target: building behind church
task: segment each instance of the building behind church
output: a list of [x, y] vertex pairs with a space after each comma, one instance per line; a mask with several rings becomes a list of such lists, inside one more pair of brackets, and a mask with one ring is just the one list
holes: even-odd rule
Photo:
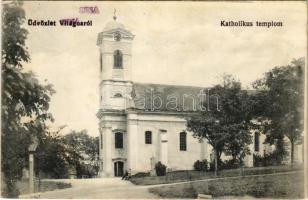
[[[192, 136], [193, 134], [186, 130], [186, 124], [185, 115], [198, 110], [202, 110], [202, 100], [201, 95], [209, 91], [207, 88], [197, 87], [155, 84], [137, 83], [132, 81], [132, 45], [135, 36], [120, 23], [118, 23], [115, 16], [113, 21], [109, 22], [98, 36], [97, 44], [99, 48], [100, 58], [100, 83], [99, 87], [100, 97], [100, 107], [98, 112], [100, 137], [99, 149], [100, 153], [100, 176], [104, 177], [117, 176], [122, 176], [125, 170], [131, 169], [132, 174], [139, 172], [150, 172], [156, 162], [160, 161], [168, 167], [168, 170], [191, 170], [195, 161], [204, 159], [211, 160], [212, 148], [205, 140], [200, 141]], [[263, 155], [268, 152], [272, 151], [271, 146], [263, 144], [265, 136], [256, 132], [252, 131], [253, 139], [253, 144], [250, 145], [250, 150], [252, 154], [245, 157], [245, 165], [249, 167], [253, 166], [253, 154]]]

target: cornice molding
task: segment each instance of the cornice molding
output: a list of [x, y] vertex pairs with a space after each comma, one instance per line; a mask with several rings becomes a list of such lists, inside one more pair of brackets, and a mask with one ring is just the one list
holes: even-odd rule
[[120, 80], [106, 79], [105, 80], [101, 80], [100, 84], [98, 85], [100, 86], [105, 82], [116, 83], [116, 82], [120, 83], [124, 83], [133, 84], [133, 81]]
[[119, 116], [120, 115], [125, 116], [126, 114], [124, 110], [118, 110], [110, 109], [102, 110], [104, 109], [99, 109], [99, 110], [96, 115], [98, 119], [100, 119], [105, 115], [115, 115]]
[[124, 158], [113, 158], [112, 160], [113, 162], [120, 161], [126, 161], [128, 159]]
[[97, 43], [98, 47], [101, 43], [102, 44], [103, 39], [106, 38], [113, 38], [115, 33], [120, 33], [122, 37], [122, 39], [126, 39], [133, 40], [135, 36], [136, 35], [134, 35], [129, 31], [121, 28], [117, 28], [115, 29], [114, 29], [106, 31], [101, 32], [98, 34]]
[[126, 130], [122, 129], [113, 129], [112, 132], [114, 133], [118, 132], [122, 133], [126, 133]]

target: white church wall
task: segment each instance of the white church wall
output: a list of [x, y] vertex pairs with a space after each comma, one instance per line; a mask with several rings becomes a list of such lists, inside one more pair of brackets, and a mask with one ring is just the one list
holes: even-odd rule
[[[180, 151], [179, 133], [186, 130], [185, 120], [174, 115], [162, 114], [153, 114], [147, 113], [138, 114], [134, 113], [131, 118], [123, 114], [113, 115], [115, 114], [106, 115], [101, 118], [100, 129], [103, 135], [103, 149], [99, 149], [102, 153], [100, 156], [103, 162], [104, 176], [113, 176], [114, 172], [113, 165], [114, 160], [122, 159], [124, 163], [124, 170], [131, 168], [133, 172], [149, 172], [151, 169], [151, 158], [155, 158], [155, 162], [162, 161], [171, 170], [186, 170], [193, 169], [193, 165], [195, 161], [205, 159], [211, 161], [212, 148], [205, 140], [202, 144], [198, 139], [192, 137], [192, 133], [186, 131], [187, 133], [187, 147], [186, 151]], [[256, 153], [254, 143], [249, 145], [252, 154], [245, 158], [245, 165], [249, 167], [253, 166], [253, 153], [264, 157], [264, 153], [269, 153], [275, 149], [264, 143], [266, 136], [260, 133], [259, 147], [259, 151]], [[122, 132], [124, 137], [123, 140], [123, 149], [115, 149], [115, 132]], [[152, 131], [152, 144], [145, 144], [145, 131]], [[302, 158], [301, 154], [302, 150], [301, 145], [296, 146], [296, 161], [301, 162]], [[222, 155], [222, 160], [230, 159], [232, 157], [228, 156]], [[164, 150], [162, 145], [161, 140], [168, 140], [163, 145], [167, 145]], [[166, 131], [166, 137], [162, 138], [161, 136], [162, 130]], [[252, 131], [253, 141], [254, 142], [254, 131]], [[166, 154], [167, 158], [161, 155]]]
[[[138, 121], [138, 139], [136, 144], [140, 150], [138, 152], [138, 169], [141, 171], [150, 171], [151, 169], [151, 162], [150, 160], [153, 156], [157, 161], [158, 152], [156, 152], [160, 149], [156, 146], [158, 146], [159, 132], [159, 127], [154, 123], [148, 122]], [[152, 133], [152, 144], [145, 144], [145, 132], [147, 131], [151, 131]]]
[[113, 64], [113, 53], [108, 53], [110, 54], [103, 54], [102, 57], [102, 73], [100, 73], [101, 77], [101, 80], [106, 80], [111, 79], [113, 70], [113, 67], [104, 67], [107, 66], [112, 66]]
[[137, 115], [134, 113], [129, 113], [127, 116], [127, 130], [128, 138], [127, 142], [128, 146], [127, 151], [127, 166], [131, 171], [133, 174], [139, 171], [138, 169], [138, 165], [139, 149], [138, 145], [136, 145], [137, 142], [139, 137], [138, 132], [138, 126]]
[[[104, 40], [104, 42], [101, 46], [100, 51], [103, 52], [102, 58], [103, 68], [101, 75], [101, 79], [104, 80], [111, 80], [109, 79], [118, 80], [125, 80], [130, 81], [131, 79], [131, 43], [129, 42], [123, 42], [119, 43], [114, 41], [110, 41]], [[114, 59], [113, 54], [115, 50], [119, 50], [122, 52], [123, 56], [123, 69], [120, 70], [123, 72], [121, 77], [115, 76], [117, 75], [114, 76], [113, 59]], [[110, 66], [108, 67], [103, 67], [105, 66]]]
[[192, 137], [192, 133], [188, 132], [187, 133], [187, 150], [185, 151], [180, 151], [179, 136], [182, 127], [174, 127], [174, 128], [170, 130], [174, 133], [170, 135], [170, 146], [173, 148], [170, 148], [169, 155], [170, 159], [169, 157], [170, 162], [169, 163], [172, 170], [191, 169], [193, 169], [193, 165], [196, 160], [201, 160], [200, 153], [201, 155], [201, 145], [198, 140], [198, 139]]
[[303, 154], [304, 150], [304, 146], [301, 144], [297, 145], [295, 145], [295, 148], [294, 159], [296, 163], [301, 164], [304, 162], [304, 152]]
[[[294, 147], [294, 163], [298, 164], [302, 164], [304, 160], [303, 157], [303, 144], [295, 144]], [[284, 160], [284, 163], [289, 164], [291, 164], [291, 144], [290, 140], [286, 137], [284, 137], [285, 147], [287, 154]]]
[[[179, 133], [186, 130], [185, 120], [174, 116], [150, 114], [144, 115], [138, 115], [138, 135], [139, 135], [137, 143], [139, 151], [138, 152], [138, 170], [143, 171], [151, 171], [151, 158], [154, 156], [157, 162], [161, 156], [160, 153], [161, 143], [159, 134], [161, 129], [166, 130], [168, 140], [167, 144], [168, 158], [168, 163], [162, 163], [173, 170], [189, 169], [193, 169], [193, 164], [196, 160], [200, 160], [201, 150], [201, 145], [197, 139], [192, 137], [191, 133], [187, 132], [187, 151], [180, 151], [179, 144]], [[152, 131], [152, 144], [145, 144], [145, 131]]]
[[[113, 159], [117, 159], [119, 158], [124, 160], [127, 156], [127, 152], [126, 154], [128, 148], [127, 144], [126, 123], [126, 116], [116, 115], [108, 115], [102, 117], [100, 123], [100, 131], [102, 134], [103, 138], [103, 142], [102, 149], [99, 150], [103, 153], [100, 156], [100, 158], [103, 164], [102, 163], [102, 168], [100, 169], [102, 176], [108, 177], [109, 176], [113, 176], [114, 174], [113, 163]], [[115, 133], [118, 132], [122, 132], [123, 134], [123, 149], [116, 149], [115, 146]], [[126, 168], [126, 166], [124, 163], [124, 168]]]
[[[101, 95], [102, 93], [101, 102], [101, 108], [106, 109], [124, 110], [128, 107], [127, 102], [132, 90], [132, 84], [129, 82], [120, 82], [114, 83], [110, 81], [105, 81], [101, 88]], [[114, 95], [120, 94], [123, 97], [118, 97]]]

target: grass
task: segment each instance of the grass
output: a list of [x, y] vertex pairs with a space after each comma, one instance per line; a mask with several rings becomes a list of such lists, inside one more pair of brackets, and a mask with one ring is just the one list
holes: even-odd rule
[[[35, 191], [33, 192], [41, 192], [50, 191], [58, 189], [63, 189], [72, 187], [70, 183], [65, 183], [58, 181], [54, 181], [42, 180], [39, 187], [39, 183], [36, 179], [35, 184]], [[30, 193], [29, 192], [29, 184], [28, 179], [24, 179], [22, 180], [17, 182], [17, 186], [19, 190], [20, 194], [21, 195]]]
[[259, 198], [304, 198], [304, 180], [303, 171], [299, 171], [291, 174], [280, 174], [268, 176], [266, 175], [262, 176], [246, 177], [242, 177], [226, 179], [215, 180], [194, 182], [190, 183], [186, 183], [168, 186], [168, 185], [149, 189], [150, 192], [155, 194], [163, 198], [196, 198], [198, 194], [206, 194], [211, 195], [215, 198], [219, 198], [231, 196], [247, 196]]
[[[176, 171], [167, 173], [166, 176], [162, 176], [160, 177], [156, 176], [136, 177], [132, 177], [130, 181], [135, 184], [138, 185], [150, 185], [163, 184], [180, 182], [198, 180], [206, 179], [215, 177], [214, 172], [206, 172], [194, 171], [190, 170], [192, 171]], [[260, 167], [248, 168], [244, 168], [242, 176], [243, 175], [249, 175], [268, 174], [282, 172], [286, 172], [290, 171], [299, 170], [303, 168], [301, 166], [297, 166], [292, 168], [289, 166], [273, 166], [271, 167]], [[241, 170], [239, 169], [232, 169], [228, 170], [224, 170], [220, 171], [217, 177], [224, 177], [237, 176], [241, 175]]]

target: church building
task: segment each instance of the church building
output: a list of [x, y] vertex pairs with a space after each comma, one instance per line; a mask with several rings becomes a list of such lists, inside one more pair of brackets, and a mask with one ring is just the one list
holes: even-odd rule
[[[185, 115], [202, 108], [202, 99], [200, 95], [208, 90], [206, 88], [186, 86], [180, 86], [157, 84], [135, 83], [132, 79], [132, 47], [135, 36], [120, 23], [115, 19], [106, 24], [105, 28], [98, 35], [97, 44], [99, 48], [100, 74], [100, 82], [99, 86], [100, 98], [100, 106], [97, 116], [99, 119], [99, 138], [100, 176], [105, 177], [122, 176], [125, 170], [131, 169], [132, 174], [140, 172], [151, 172], [155, 163], [160, 161], [165, 165], [169, 171], [192, 169], [195, 161], [204, 159], [211, 160], [212, 148], [205, 140], [201, 141], [193, 137], [192, 133], [186, 131], [186, 124]], [[270, 146], [263, 145], [264, 138], [263, 134], [252, 133], [254, 143], [250, 145], [252, 154], [245, 157], [245, 163], [248, 167], [253, 165], [253, 153], [258, 152], [262, 155], [265, 151], [270, 151]]]

